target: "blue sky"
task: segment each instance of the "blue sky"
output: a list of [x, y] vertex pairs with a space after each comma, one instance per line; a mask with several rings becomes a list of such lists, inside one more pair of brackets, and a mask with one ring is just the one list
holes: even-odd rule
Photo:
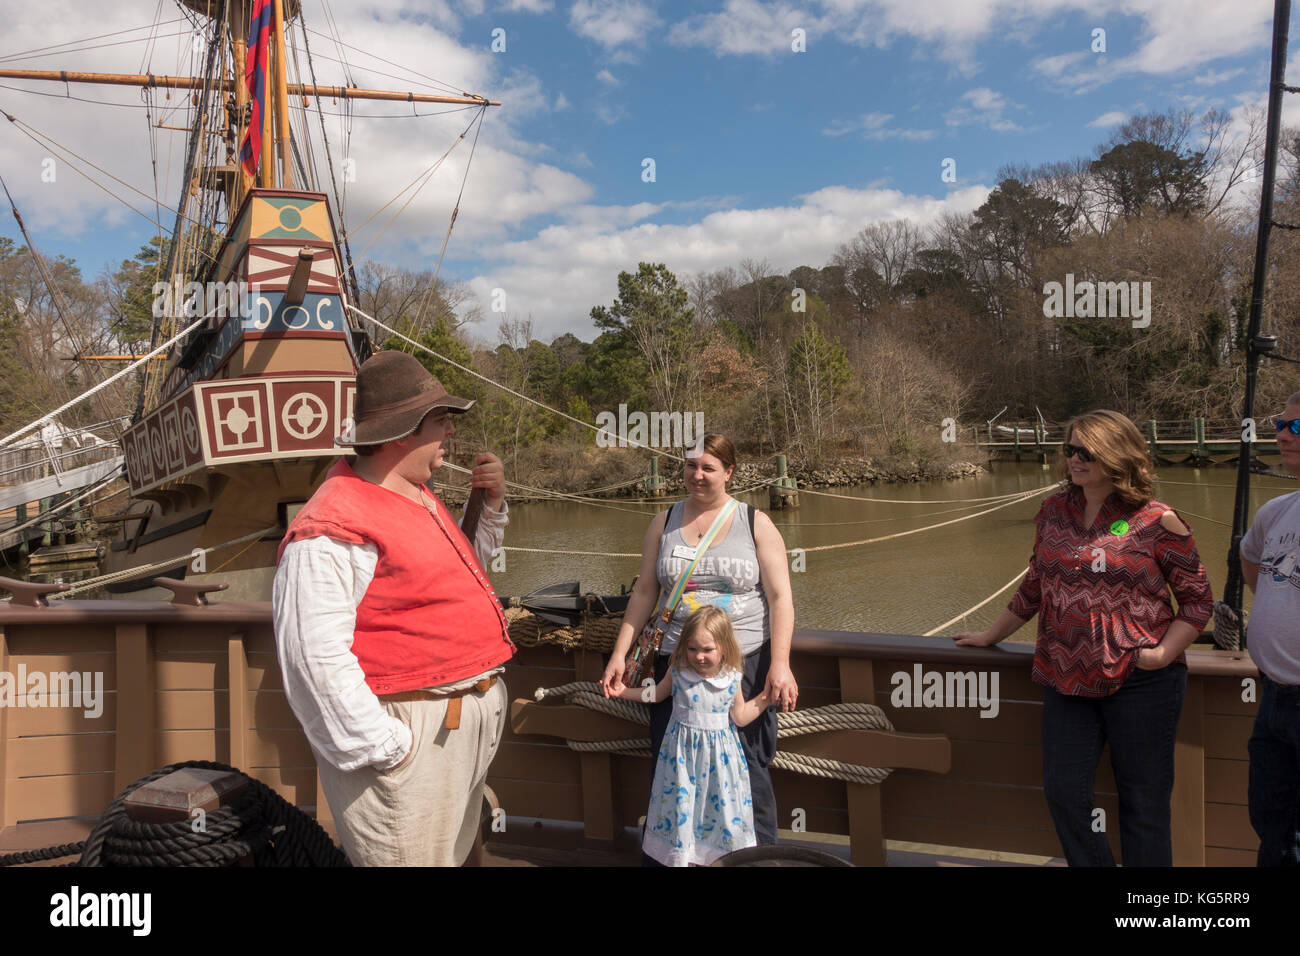
[[[355, 83], [392, 89], [430, 90], [425, 75], [502, 100], [484, 124], [442, 274], [467, 283], [486, 313], [471, 334], [492, 343], [500, 316], [489, 309], [493, 289], [505, 289], [509, 317], [531, 320], [538, 339], [569, 331], [591, 339], [590, 307], [613, 300], [618, 272], [643, 260], [665, 261], [681, 277], [759, 258], [776, 271], [826, 263], [839, 245], [872, 221], [906, 216], [922, 224], [979, 206], [1004, 163], [1035, 163], [1090, 155], [1124, 117], [1143, 111], [1217, 108], [1230, 112], [1238, 136], [1265, 100], [1272, 8], [1269, 0], [816, 0], [806, 3], [724, 0], [690, 5], [634, 0], [357, 0], [330, 7], [345, 49]], [[41, 161], [49, 152], [7, 124], [0, 125], [0, 169], [43, 250], [75, 257], [89, 276], [133, 253], [150, 235], [150, 225], [65, 168], [54, 183], [41, 182]], [[53, 0], [41, 8], [5, 0], [1, 67], [188, 73], [191, 36], [163, 36], [147, 49], [140, 33], [120, 33], [114, 46], [13, 60], [14, 54], [59, 42], [145, 26], [154, 19], [154, 0], [128, 0], [112, 5]], [[0, 79], [0, 107], [152, 196], [155, 186], [139, 90], [82, 88], [73, 93], [125, 105], [111, 108], [63, 100], [63, 87]], [[472, 114], [390, 119], [408, 108], [382, 102], [357, 106], [348, 154], [356, 163], [346, 207], [356, 253], [375, 239], [386, 213], [364, 230], [358, 226], [448, 148]], [[464, 171], [465, 146], [457, 148], [405, 213], [371, 246], [367, 258], [411, 267], [433, 267]], [[320, 0], [303, 2], [320, 81], [342, 81]], [[170, 202], [179, 176], [182, 135], [158, 131], [159, 195]], [[329, 116], [326, 128], [337, 153], [345, 140], [342, 117]], [[93, 173], [142, 208], [152, 203]], [[940, 178], [945, 158], [955, 163], [955, 183]], [[794, 29], [804, 30], [805, 51], [791, 50]], [[504, 30], [505, 51], [492, 51], [493, 30]], [[642, 180], [646, 158], [654, 159], [655, 181]], [[0, 234], [18, 235], [6, 210]], [[180, 21], [158, 29], [159, 35], [185, 31]], [[180, 16], [166, 0], [161, 19]], [[179, 110], [163, 121], [183, 125]]]

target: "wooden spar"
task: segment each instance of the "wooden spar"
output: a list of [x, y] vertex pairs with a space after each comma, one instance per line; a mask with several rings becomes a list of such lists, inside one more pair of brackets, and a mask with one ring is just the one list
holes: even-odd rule
[[[127, 86], [143, 86], [170, 89], [202, 89], [205, 85], [205, 78], [151, 74], [114, 74], [79, 72], [0, 69], [0, 78], [38, 80], [66, 83], [85, 83]], [[479, 106], [500, 106], [500, 102], [477, 96], [452, 96], [365, 89], [315, 84], [286, 83], [286, 94], [358, 100], [373, 100]], [[227, 93], [237, 89], [233, 80], [227, 78], [206, 85]]]
[[287, 65], [284, 35], [284, 14], [282, 0], [273, 0], [273, 33], [275, 64], [275, 96], [278, 125], [277, 147], [279, 152], [282, 188], [293, 189], [293, 180], [291, 158], [287, 84]]
[[[246, 11], [241, 3], [231, 15], [241, 19], [232, 19], [232, 47], [234, 74], [233, 80], [236, 109], [236, 115], [241, 126], [248, 106], [249, 94], [245, 78], [248, 28]], [[237, 138], [235, 145], [235, 160], [238, 167], [238, 178], [233, 190], [235, 195], [228, 197], [228, 206], [233, 209], [237, 208], [252, 187], [253, 180], [239, 160], [239, 152], [242, 139]], [[238, 133], [242, 136], [242, 127]]]

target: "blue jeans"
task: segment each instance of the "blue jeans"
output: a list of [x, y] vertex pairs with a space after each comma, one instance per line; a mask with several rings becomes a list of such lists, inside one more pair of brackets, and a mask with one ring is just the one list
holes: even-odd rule
[[1257, 866], [1300, 866], [1300, 740], [1300, 687], [1277, 684], [1260, 672], [1261, 692], [1257, 716], [1248, 745], [1250, 758], [1248, 802], [1251, 823], [1260, 840]]
[[1121, 844], [1124, 866], [1171, 866], [1172, 857], [1170, 804], [1174, 777], [1174, 748], [1177, 726], [1186, 692], [1187, 672], [1185, 664], [1174, 664], [1157, 671], [1136, 668], [1115, 693], [1103, 698], [1070, 697], [1045, 686], [1042, 731], [1044, 792], [1067, 862], [1072, 866], [1112, 866], [1116, 864], [1099, 817], [1095, 816], [1095, 774], [1104, 744], [1109, 743], [1118, 796]]

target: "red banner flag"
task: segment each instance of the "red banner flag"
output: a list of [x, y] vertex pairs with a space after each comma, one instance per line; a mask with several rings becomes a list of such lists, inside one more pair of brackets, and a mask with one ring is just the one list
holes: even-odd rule
[[256, 175], [262, 151], [262, 127], [265, 114], [268, 73], [267, 69], [270, 31], [274, 13], [272, 0], [254, 0], [251, 16], [245, 74], [246, 85], [250, 94], [251, 113], [248, 127], [241, 146], [240, 157], [243, 168], [252, 176]]

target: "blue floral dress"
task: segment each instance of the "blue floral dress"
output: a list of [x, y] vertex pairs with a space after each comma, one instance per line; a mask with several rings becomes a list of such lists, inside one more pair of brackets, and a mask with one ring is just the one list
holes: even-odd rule
[[743, 676], [736, 670], [705, 679], [687, 667], [673, 672], [673, 713], [657, 758], [643, 844], [647, 854], [667, 866], [706, 864], [729, 852], [756, 845], [748, 769], [737, 733], [729, 713]]

